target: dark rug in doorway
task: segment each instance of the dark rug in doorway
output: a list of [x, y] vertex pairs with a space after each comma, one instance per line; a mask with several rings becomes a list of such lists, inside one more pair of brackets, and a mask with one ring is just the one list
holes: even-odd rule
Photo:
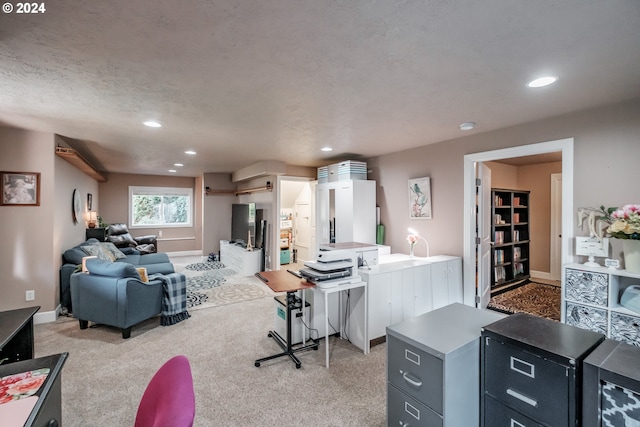
[[529, 282], [516, 288], [492, 297], [487, 308], [510, 314], [521, 312], [527, 313], [557, 321], [560, 321], [561, 307], [561, 287], [552, 285], [534, 282]]

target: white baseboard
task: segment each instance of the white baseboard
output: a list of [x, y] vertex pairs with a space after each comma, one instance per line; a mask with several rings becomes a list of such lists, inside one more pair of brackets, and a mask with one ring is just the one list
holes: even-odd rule
[[530, 270], [530, 277], [533, 277], [548, 280], [553, 280], [550, 272], [545, 272]]
[[53, 311], [43, 312], [39, 312], [34, 315], [33, 319], [35, 324], [51, 323], [56, 321], [61, 309], [60, 305]]
[[169, 257], [192, 256], [201, 256], [203, 255], [202, 250], [193, 250], [191, 251], [183, 251], [169, 252], [165, 252]]

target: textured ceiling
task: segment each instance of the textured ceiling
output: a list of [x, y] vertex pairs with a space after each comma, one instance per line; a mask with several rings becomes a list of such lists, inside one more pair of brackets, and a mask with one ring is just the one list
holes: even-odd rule
[[[174, 162], [184, 163], [178, 174], [192, 177], [203, 172], [230, 172], [261, 160], [276, 159], [295, 165], [320, 166], [341, 159], [378, 155], [638, 97], [640, 93], [640, 1], [636, 0], [395, 0], [268, 0], [155, 0], [70, 1], [46, 1], [46, 12], [39, 14], [0, 13], [0, 124], [62, 134], [104, 171], [165, 175]], [[560, 76], [556, 85], [536, 90], [525, 88], [525, 82], [546, 72]], [[457, 128], [462, 121], [477, 121], [477, 129], [464, 133]], [[141, 122], [155, 118], [165, 125], [160, 129], [145, 128]], [[327, 155], [318, 150], [327, 144], [335, 149]], [[184, 149], [195, 149], [199, 156], [184, 156]]]

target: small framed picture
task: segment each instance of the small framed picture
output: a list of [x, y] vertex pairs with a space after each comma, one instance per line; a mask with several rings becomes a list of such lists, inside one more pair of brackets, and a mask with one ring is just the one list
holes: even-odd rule
[[5, 206], [40, 206], [40, 173], [28, 172], [12, 172], [0, 171], [0, 179], [2, 183], [3, 189], [2, 197], [0, 201], [0, 205]]
[[91, 211], [92, 209], [92, 193], [88, 193], [87, 196], [87, 211]]
[[432, 219], [432, 206], [430, 184], [430, 177], [425, 177], [423, 178], [411, 179], [408, 181], [409, 211], [410, 219]]

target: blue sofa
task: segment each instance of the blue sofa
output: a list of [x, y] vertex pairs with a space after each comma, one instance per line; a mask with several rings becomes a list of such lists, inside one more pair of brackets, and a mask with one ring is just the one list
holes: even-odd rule
[[[70, 281], [73, 310], [73, 316], [78, 319], [81, 329], [87, 329], [89, 321], [116, 327], [122, 329], [122, 337], [126, 339], [130, 337], [132, 326], [157, 315], [162, 312], [162, 303], [164, 292], [163, 280], [157, 279], [144, 283], [134, 265], [124, 262], [113, 262], [96, 259], [91, 259], [86, 262], [86, 266], [89, 273], [78, 272], [71, 275]], [[182, 273], [170, 273], [165, 276], [176, 276], [176, 281], [184, 283], [186, 279]]]
[[[65, 251], [62, 256], [63, 260], [63, 264], [60, 268], [60, 305], [71, 314], [73, 308], [72, 299], [70, 291], [70, 280], [71, 276], [82, 262], [82, 258], [88, 256], [86, 252], [82, 250], [81, 246], [93, 245], [101, 242], [93, 238]], [[131, 264], [135, 267], [145, 267], [149, 275], [158, 273], [165, 274], [173, 273], [175, 270], [166, 253], [162, 253], [142, 254], [134, 248], [120, 248], [119, 250], [124, 254], [125, 258], [115, 260], [114, 262], [123, 262]]]

